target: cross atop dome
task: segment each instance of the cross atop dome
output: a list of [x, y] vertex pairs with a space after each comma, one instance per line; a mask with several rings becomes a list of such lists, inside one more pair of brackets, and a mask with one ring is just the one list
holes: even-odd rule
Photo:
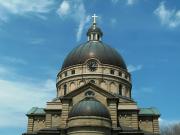
[[95, 14], [92, 16], [93, 22], [91, 26], [88, 30], [87, 34], [88, 38], [88, 41], [101, 41], [101, 38], [103, 34], [100, 28], [96, 26], [96, 18], [99, 17]]
[[96, 24], [96, 18], [99, 17], [95, 14], [92, 16], [93, 20], [93, 24]]

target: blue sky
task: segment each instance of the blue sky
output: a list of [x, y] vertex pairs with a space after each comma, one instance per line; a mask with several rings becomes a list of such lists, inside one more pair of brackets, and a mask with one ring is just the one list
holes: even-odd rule
[[0, 133], [8, 135], [18, 135], [26, 131], [27, 121], [25, 113], [33, 106], [45, 107], [46, 101], [49, 101], [56, 96], [55, 80], [57, 74], [60, 69], [64, 59], [68, 53], [77, 45], [87, 41], [86, 32], [91, 23], [91, 16], [95, 13], [99, 16], [98, 23], [104, 33], [103, 40], [121, 53], [132, 75], [133, 91], [133, 97], [138, 103], [139, 107], [149, 107], [154, 106], [158, 108], [161, 113], [161, 123], [166, 124], [180, 121], [180, 111], [179, 100], [180, 68], [180, 37], [180, 1], [178, 0], [95, 0], [88, 1], [86, 0], [76, 0], [71, 1], [57, 0], [0, 0], [0, 109]]

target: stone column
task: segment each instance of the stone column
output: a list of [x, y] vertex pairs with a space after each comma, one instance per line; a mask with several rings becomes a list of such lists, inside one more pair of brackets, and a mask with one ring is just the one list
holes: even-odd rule
[[33, 129], [34, 121], [32, 116], [28, 116], [28, 126], [27, 130], [28, 134], [29, 132], [33, 132]]
[[115, 98], [108, 98], [108, 106], [111, 117], [112, 125], [113, 128], [116, 128], [117, 126], [118, 119], [117, 121], [118, 118], [117, 117], [117, 108], [118, 110], [117, 105], [119, 99]]
[[158, 117], [160, 116], [157, 116], [153, 117], [153, 131], [155, 134], [159, 134], [160, 133], [159, 128], [159, 124]]
[[133, 111], [132, 114], [132, 128], [137, 129], [138, 129], [138, 112], [137, 111]]

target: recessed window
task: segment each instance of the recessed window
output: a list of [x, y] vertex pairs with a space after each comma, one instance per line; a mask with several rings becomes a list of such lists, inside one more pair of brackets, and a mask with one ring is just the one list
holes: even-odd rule
[[119, 76], [122, 76], [122, 72], [119, 72]]
[[128, 79], [128, 75], [125, 75], [125, 79]]
[[64, 73], [65, 77], [67, 76], [67, 71]]
[[110, 70], [110, 74], [113, 74], [114, 76], [114, 70]]
[[75, 74], [75, 70], [73, 70], [72, 69], [71, 74]]
[[123, 85], [119, 84], [119, 95], [122, 95], [122, 86]]
[[67, 85], [65, 83], [64, 88], [64, 95], [68, 94], [67, 93]]

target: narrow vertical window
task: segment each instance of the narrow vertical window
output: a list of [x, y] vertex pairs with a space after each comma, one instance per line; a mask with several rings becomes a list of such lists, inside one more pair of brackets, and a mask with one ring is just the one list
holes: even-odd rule
[[122, 72], [119, 72], [119, 76], [122, 76]]
[[65, 77], [67, 76], [67, 71], [64, 73]]
[[122, 95], [122, 86], [123, 85], [119, 84], [119, 95]]
[[67, 85], [65, 83], [64, 88], [64, 95], [68, 94], [67, 93]]
[[71, 74], [75, 74], [75, 70], [73, 70], [72, 69]]
[[110, 74], [113, 74], [114, 76], [114, 70], [110, 70]]

